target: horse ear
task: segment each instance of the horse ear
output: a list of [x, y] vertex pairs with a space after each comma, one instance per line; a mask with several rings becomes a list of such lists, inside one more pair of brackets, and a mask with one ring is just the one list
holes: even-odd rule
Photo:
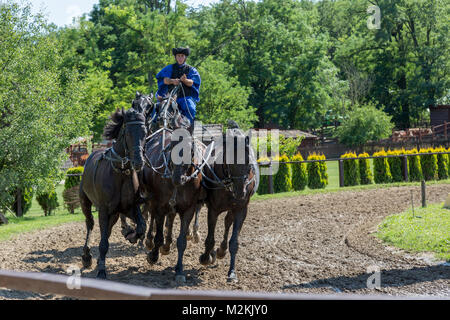
[[138, 90], [136, 93], [136, 97], [135, 98], [137, 99], [141, 97], [141, 94]]

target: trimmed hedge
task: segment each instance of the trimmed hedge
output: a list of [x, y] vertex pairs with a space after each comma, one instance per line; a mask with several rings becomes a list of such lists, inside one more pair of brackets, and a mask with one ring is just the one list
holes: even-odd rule
[[[307, 175], [306, 164], [304, 163], [293, 163], [291, 164], [292, 174], [292, 188], [296, 191], [303, 190], [306, 188], [308, 181]], [[300, 153], [297, 154], [291, 157], [291, 161], [304, 161], [304, 160]]]
[[362, 186], [363, 185], [372, 184], [373, 182], [373, 176], [370, 165], [370, 160], [365, 158], [369, 157], [369, 154], [365, 153], [363, 153], [358, 155], [359, 167], [360, 182]]
[[[307, 163], [308, 183], [308, 187], [311, 189], [316, 189], [325, 188], [328, 184], [328, 178], [326, 162], [322, 161], [320, 162], [313, 162]], [[324, 155], [318, 155], [314, 153], [308, 156], [307, 160], [324, 160], [326, 159]]]
[[448, 167], [449, 169], [449, 159], [448, 154], [442, 152], [447, 152], [447, 150], [442, 146], [434, 149], [434, 152], [441, 152], [441, 153], [437, 155], [438, 176], [439, 181], [440, 180], [447, 179], [449, 178]]
[[[358, 185], [360, 184], [360, 180], [359, 167], [358, 159], [352, 159], [350, 160], [345, 160], [343, 161], [344, 173], [344, 186], [353, 186]], [[356, 153], [350, 152], [347, 153], [342, 155], [340, 159], [353, 158], [357, 158], [357, 157]]]
[[[64, 187], [65, 190], [69, 189], [75, 186], [80, 184], [81, 180], [81, 175], [77, 176], [66, 176]], [[80, 167], [69, 168], [66, 173], [67, 175], [72, 174], [82, 174], [84, 171], [84, 167], [78, 166]]]
[[[260, 178], [259, 185], [257, 192], [260, 195], [269, 193], [269, 190], [268, 175], [264, 175], [260, 174]], [[264, 162], [268, 162], [270, 159], [266, 157], [262, 158], [259, 158], [257, 162], [259, 163]]]
[[287, 192], [292, 190], [291, 172], [290, 168], [290, 164], [284, 162], [289, 162], [289, 158], [285, 155], [277, 157], [272, 160], [275, 161], [279, 161], [279, 167], [277, 172], [276, 173], [273, 177], [274, 193]]
[[48, 192], [40, 193], [36, 196], [36, 199], [43, 210], [45, 215], [46, 216], [51, 215], [52, 211], [58, 207], [59, 205], [57, 197], [56, 191], [54, 188]]
[[[32, 203], [33, 195], [33, 189], [31, 188], [25, 188], [21, 189], [21, 203], [22, 215], [25, 215], [31, 207]], [[13, 211], [17, 217], [19, 209], [18, 208], [17, 195], [17, 191], [16, 191], [11, 194], [14, 196], [14, 201], [10, 207], [11, 211]]]
[[387, 158], [388, 160], [390, 170], [393, 182], [401, 182], [404, 180], [403, 175], [403, 169], [402, 171], [403, 165], [403, 161], [401, 155], [405, 154], [404, 153], [404, 150], [388, 150], [386, 155], [399, 156], [397, 157], [391, 157]]
[[[408, 156], [408, 173], [409, 181], [421, 181], [423, 178], [422, 172], [421, 161], [420, 156]], [[409, 154], [416, 154], [418, 153], [417, 149], [413, 148], [415, 149], [408, 150], [404, 153]]]
[[[438, 162], [437, 155], [435, 154], [431, 154], [429, 155], [422, 155], [420, 156], [420, 160], [421, 164], [423, 177], [426, 181], [433, 180], [437, 180], [438, 178]], [[430, 148], [426, 148], [428, 149], [420, 149], [419, 153], [430, 153], [434, 152], [434, 149]]]
[[[392, 182], [392, 177], [389, 165], [387, 158], [375, 158], [373, 159], [374, 165], [374, 177], [375, 183], [379, 184], [382, 183], [388, 183]], [[387, 154], [383, 149], [382, 151], [374, 153], [373, 155], [374, 157], [381, 156], [386, 156]]]

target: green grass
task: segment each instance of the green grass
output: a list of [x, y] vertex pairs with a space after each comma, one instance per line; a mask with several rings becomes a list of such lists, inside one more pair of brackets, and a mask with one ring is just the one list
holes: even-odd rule
[[[23, 217], [19, 218], [16, 217], [10, 213], [6, 214], [9, 224], [0, 226], [0, 241], [11, 239], [11, 237], [18, 234], [47, 228], [71, 222], [76, 222], [86, 220], [79, 207], [75, 210], [75, 214], [70, 214], [67, 209], [64, 208], [64, 204], [62, 194], [64, 187], [63, 185], [57, 185], [56, 190], [60, 207], [53, 211], [51, 216], [45, 216], [43, 210], [39, 205], [35, 198], [33, 198], [32, 205], [28, 212]], [[97, 215], [95, 212], [94, 214], [95, 218]]]
[[437, 258], [450, 261], [450, 209], [443, 208], [443, 203], [430, 205], [425, 208], [414, 208], [415, 217], [410, 209], [405, 212], [387, 217], [379, 226], [376, 236], [386, 242], [392, 245], [402, 249], [414, 252], [434, 252]]

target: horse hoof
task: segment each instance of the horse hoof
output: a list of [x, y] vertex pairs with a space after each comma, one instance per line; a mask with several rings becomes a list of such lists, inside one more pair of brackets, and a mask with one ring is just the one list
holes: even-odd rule
[[193, 240], [193, 235], [190, 231], [186, 236], [186, 240], [189, 241]]
[[183, 275], [176, 275], [175, 280], [177, 284], [182, 284], [186, 283], [186, 277]]
[[200, 241], [200, 236], [198, 232], [195, 232], [193, 238], [193, 242], [195, 243], [199, 243]]
[[214, 251], [212, 251], [210, 255], [211, 261], [210, 265], [211, 264], [214, 264], [216, 261], [216, 252]]
[[154, 265], [158, 260], [158, 256], [157, 254], [153, 255], [151, 251], [147, 256], [147, 260], [149, 264]]
[[216, 255], [218, 259], [223, 259], [225, 257], [226, 253], [226, 249], [222, 249], [222, 247], [219, 247], [216, 251]]
[[205, 266], [209, 265], [213, 263], [211, 256], [211, 255], [202, 254], [199, 259], [201, 264]]
[[160, 247], [160, 253], [163, 255], [168, 255], [170, 252], [171, 246], [169, 243], [168, 245], [164, 245]]
[[86, 269], [91, 267], [92, 263], [92, 256], [90, 255], [83, 255], [82, 258], [82, 263], [84, 268], [86, 268]]
[[135, 232], [133, 232], [131, 233], [126, 236], [126, 241], [127, 239], [130, 243], [134, 244], [137, 243], [138, 237], [137, 238], [137, 233]]
[[145, 242], [146, 247], [148, 250], [152, 250], [154, 248], [154, 244], [153, 240], [147, 239]]
[[106, 271], [104, 270], [99, 270], [97, 274], [97, 279], [101, 279], [105, 280], [106, 278]]
[[237, 283], [238, 281], [237, 277], [235, 272], [232, 272], [228, 275], [227, 282], [232, 282]]
[[125, 227], [121, 229], [121, 231], [122, 235], [126, 238], [130, 233], [134, 232], [134, 231], [131, 227], [127, 226], [129, 227]]

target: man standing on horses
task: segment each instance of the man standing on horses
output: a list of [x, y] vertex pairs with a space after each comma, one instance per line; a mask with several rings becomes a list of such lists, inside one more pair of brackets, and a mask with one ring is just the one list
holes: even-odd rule
[[177, 100], [181, 113], [188, 118], [192, 126], [195, 118], [196, 110], [196, 103], [199, 102], [199, 93], [201, 81], [198, 71], [193, 67], [186, 64], [186, 60], [190, 53], [190, 49], [187, 47], [185, 48], [182, 47], [178, 48], [173, 48], [172, 52], [177, 62], [164, 67], [156, 76], [158, 83], [157, 99], [160, 100], [176, 86], [182, 83], [182, 87], [177, 91]]

